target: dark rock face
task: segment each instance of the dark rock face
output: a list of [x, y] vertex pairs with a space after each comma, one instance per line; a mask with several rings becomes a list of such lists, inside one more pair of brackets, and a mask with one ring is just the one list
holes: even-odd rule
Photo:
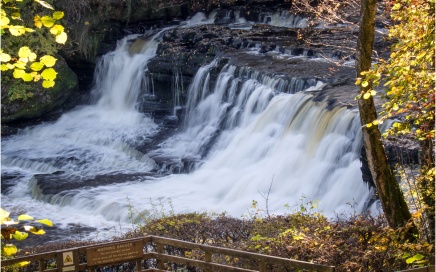
[[[44, 115], [53, 114], [57, 111], [67, 108], [71, 102], [73, 105], [75, 97], [73, 95], [78, 87], [78, 79], [74, 72], [68, 67], [65, 61], [59, 56], [57, 56], [58, 60], [55, 66], [55, 68], [58, 74], [55, 86], [49, 89], [43, 89], [40, 81], [35, 83], [33, 87], [37, 90], [33, 92], [34, 96], [29, 98], [25, 101], [19, 100], [10, 101], [8, 97], [8, 92], [9, 88], [13, 88], [17, 82], [16, 80], [12, 80], [6, 85], [2, 85], [2, 119], [1, 117], [2, 124], [8, 124], [19, 121], [39, 118]], [[2, 125], [2, 135], [4, 130]]]

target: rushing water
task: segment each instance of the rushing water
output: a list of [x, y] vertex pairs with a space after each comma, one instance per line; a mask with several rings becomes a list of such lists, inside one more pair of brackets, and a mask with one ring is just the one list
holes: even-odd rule
[[[327, 109], [327, 105], [313, 102], [309, 93], [303, 90], [316, 88], [321, 82], [296, 78], [290, 79], [265, 75], [249, 69], [226, 65], [213, 82], [209, 71], [217, 64], [213, 62], [199, 69], [189, 88], [184, 118], [179, 131], [145, 155], [136, 148], [154, 136], [161, 129], [152, 119], [138, 111], [138, 96], [147, 92], [147, 63], [155, 54], [157, 47], [156, 35], [143, 43], [139, 51], [129, 53], [129, 37], [120, 41], [116, 50], [104, 56], [96, 69], [94, 95], [95, 103], [77, 108], [63, 115], [59, 120], [27, 129], [2, 141], [2, 178], [8, 177], [8, 187], [2, 194], [2, 207], [16, 214], [28, 212], [36, 217], [52, 219], [58, 227], [64, 228], [77, 223], [96, 228], [100, 234], [129, 225], [131, 207], [138, 211], [155, 209], [158, 202], [176, 212], [206, 211], [227, 212], [236, 217], [247, 213], [253, 199], [262, 204], [268, 192], [269, 213], [281, 213], [298, 208], [302, 198], [319, 202], [319, 206], [326, 214], [360, 212], [365, 210], [372, 193], [361, 178], [359, 155], [361, 146], [358, 112], [344, 108]], [[172, 174], [154, 162], [163, 156], [176, 163], [188, 158], [194, 163], [189, 174]], [[48, 193], [33, 175], [48, 174], [50, 186], [59, 190]], [[98, 186], [88, 186], [94, 180], [113, 180]], [[193, 18], [191, 24], [197, 24], [205, 18]], [[62, 190], [63, 184], [72, 190]]]

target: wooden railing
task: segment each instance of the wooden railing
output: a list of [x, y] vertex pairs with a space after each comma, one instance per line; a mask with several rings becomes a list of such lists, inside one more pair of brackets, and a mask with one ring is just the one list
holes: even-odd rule
[[[121, 265], [128, 266], [122, 271], [167, 271], [168, 266], [200, 268], [207, 272], [218, 271], [264, 272], [271, 271], [273, 267], [282, 267], [282, 271], [286, 271], [293, 267], [305, 271], [318, 271], [335, 272], [335, 267], [260, 254], [188, 242], [167, 238], [152, 236], [145, 237], [74, 248], [58, 251], [20, 257], [8, 260], [3, 260], [1, 264], [2, 270], [6, 267], [25, 261], [30, 261], [31, 270], [43, 272], [56, 271], [96, 271], [97, 268]], [[241, 259], [246, 261], [241, 263]]]

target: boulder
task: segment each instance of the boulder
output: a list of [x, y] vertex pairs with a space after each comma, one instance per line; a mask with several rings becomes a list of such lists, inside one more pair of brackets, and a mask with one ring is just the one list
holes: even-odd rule
[[58, 72], [54, 88], [43, 89], [41, 81], [29, 84], [30, 88], [27, 90], [32, 92], [33, 96], [25, 100], [19, 99], [11, 100], [7, 93], [15, 88], [22, 88], [23, 85], [21, 80], [9, 78], [6, 84], [3, 81], [1, 95], [2, 95], [1, 108], [1, 121], [3, 125], [15, 122], [22, 120], [35, 119], [47, 114], [55, 112], [68, 106], [68, 103], [75, 99], [74, 94], [78, 87], [78, 79], [76, 75], [67, 65], [64, 59], [59, 56], [55, 56], [58, 60], [54, 68]]

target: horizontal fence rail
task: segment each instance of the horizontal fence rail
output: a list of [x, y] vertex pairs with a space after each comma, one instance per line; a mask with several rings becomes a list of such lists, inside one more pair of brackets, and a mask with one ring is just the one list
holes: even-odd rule
[[[31, 262], [29, 271], [47, 272], [52, 271], [95, 271], [102, 267], [122, 265], [124, 271], [136, 271], [147, 272], [172, 270], [173, 271], [203, 271], [207, 272], [218, 271], [262, 272], [271, 271], [268, 267], [275, 266], [283, 267], [283, 271], [293, 271], [293, 268], [305, 271], [335, 272], [335, 268], [331, 266], [265, 255], [243, 251], [219, 247], [154, 236], [147, 236], [139, 238], [131, 239], [80, 247], [45, 253], [25, 256], [1, 261], [2, 271], [7, 271], [6, 268], [21, 262]], [[241, 266], [241, 260], [245, 260], [245, 264]]]

